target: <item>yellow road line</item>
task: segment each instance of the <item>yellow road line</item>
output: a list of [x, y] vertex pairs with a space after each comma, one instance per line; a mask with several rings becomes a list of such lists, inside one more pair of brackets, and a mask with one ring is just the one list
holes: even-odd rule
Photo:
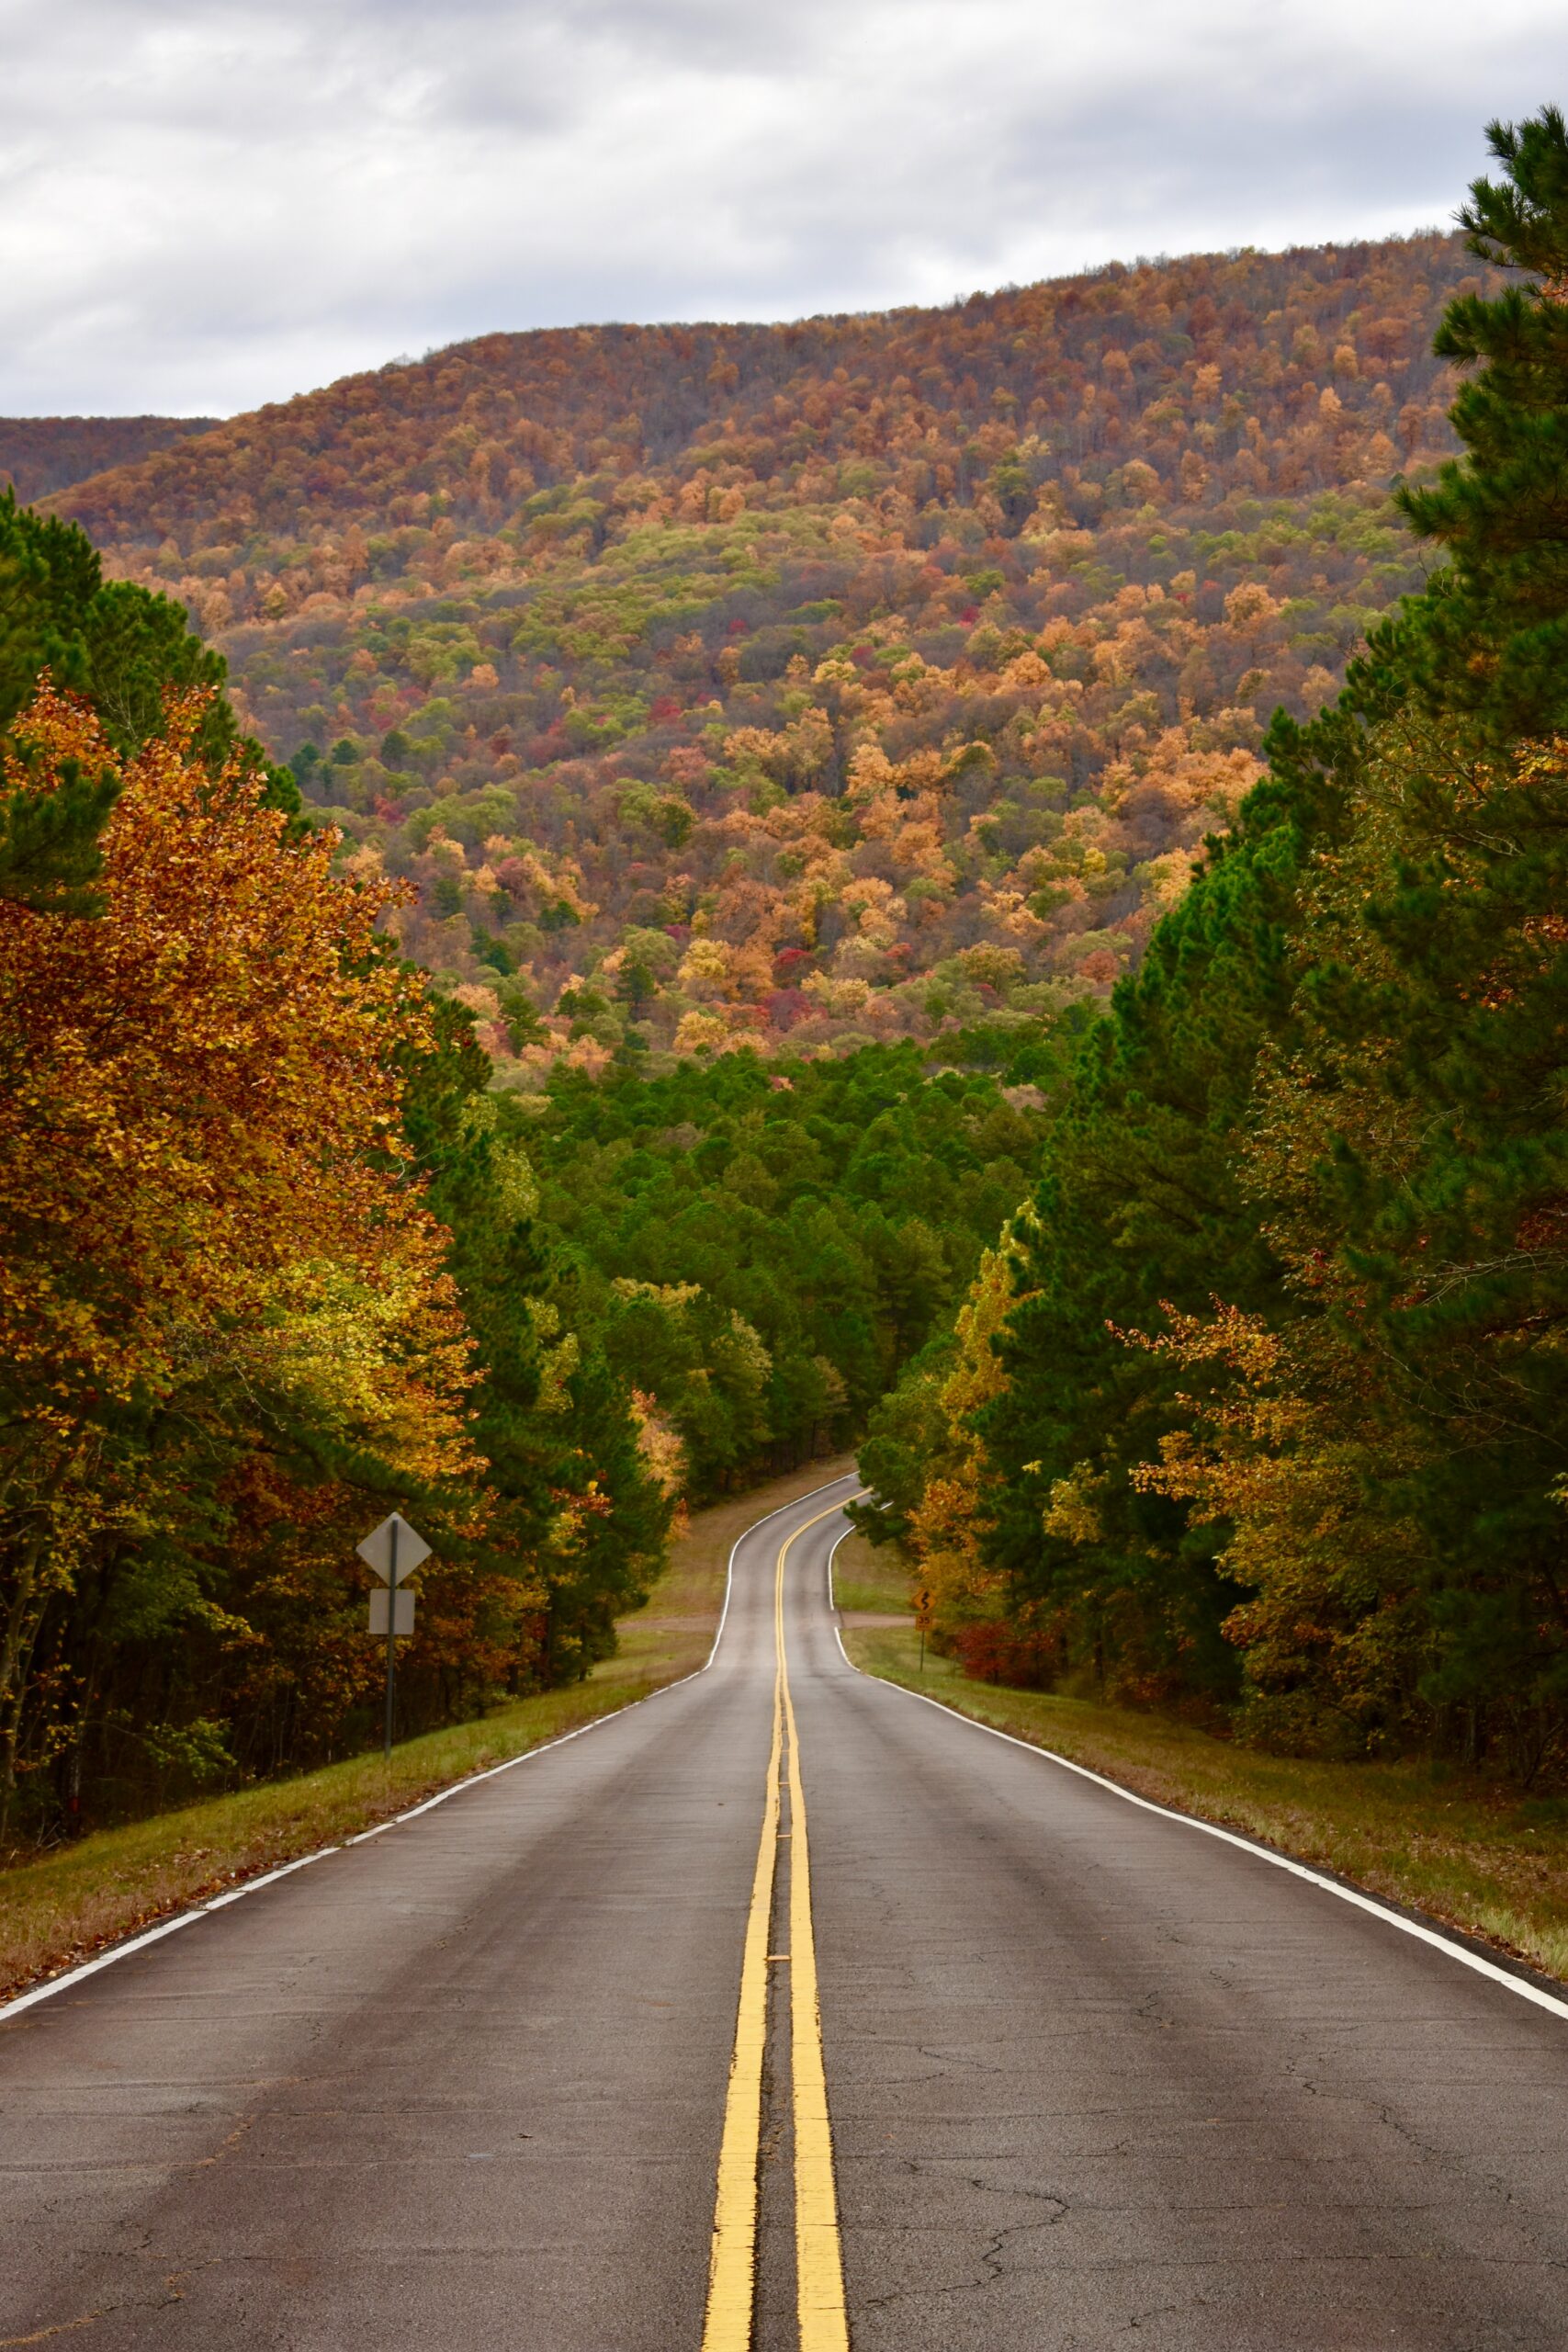
[[768, 1944], [777, 1851], [780, 1800], [782, 1655], [774, 1671], [772, 1737], [762, 1824], [744, 1945], [738, 2018], [720, 2150], [703, 2352], [750, 2352], [754, 2299], [762, 2075], [767, 2011]]
[[787, 1733], [792, 1842], [790, 1874], [791, 2030], [798, 2331], [800, 2352], [849, 2352], [841, 2253], [822, 2043], [810, 1887], [807, 1824], [799, 1760], [799, 1744], [789, 1682], [784, 1618], [785, 1559], [795, 1536], [818, 1521], [813, 1519], [794, 1532], [779, 1551], [775, 1585], [775, 1631]]
[[[799, 2342], [802, 2352], [849, 2352], [821, 2037], [810, 1897], [806, 1815], [784, 1634], [783, 1597], [786, 1556], [796, 1536], [837, 1513], [840, 1503], [801, 1523], [779, 1549], [775, 1580], [775, 1658], [772, 1736], [761, 1829], [744, 1943], [739, 2007], [719, 2159], [703, 2352], [750, 2352], [754, 2313], [762, 2081], [769, 1962], [790, 1962]], [[788, 1719], [791, 1806], [790, 1953], [771, 1954], [768, 1946], [778, 1848], [783, 1728]]]

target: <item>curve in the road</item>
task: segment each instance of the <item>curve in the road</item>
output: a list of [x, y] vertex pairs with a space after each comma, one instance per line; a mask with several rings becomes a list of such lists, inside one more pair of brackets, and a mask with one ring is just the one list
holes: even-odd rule
[[732, 1593], [736, 1555], [742, 1543], [792, 1507], [784, 1505], [765, 1515], [736, 1539], [728, 1556], [725, 1588], [714, 1643], [702, 1667], [655, 1691], [497, 1765], [466, 1776], [414, 1805], [336, 1845], [328, 1845], [244, 1880], [243, 1883], [116, 1942], [90, 1959], [58, 1973], [0, 2003], [0, 2024], [123, 1961], [169, 1935], [273, 1884], [276, 1881], [349, 1847], [359, 1845], [409, 1822], [487, 1781], [496, 1778], [607, 1725], [632, 1709], [681, 1688], [711, 1668], [722, 1641]]

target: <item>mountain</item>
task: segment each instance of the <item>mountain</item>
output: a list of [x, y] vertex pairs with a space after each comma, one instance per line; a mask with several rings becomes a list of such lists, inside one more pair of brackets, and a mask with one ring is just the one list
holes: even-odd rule
[[238, 708], [345, 836], [350, 865], [407, 878], [402, 943], [473, 1009], [503, 1079], [524, 1083], [561, 1055], [592, 1069], [625, 1051], [840, 1046], [853, 1039], [1034, 1030], [1042, 1014], [1109, 989], [1255, 775], [1269, 715], [1320, 704], [1370, 622], [1420, 579], [1419, 554], [1391, 514], [1390, 480], [1449, 453], [1451, 379], [1429, 352], [1446, 302], [1486, 276], [1455, 238], [1429, 234], [1376, 243], [1137, 264], [926, 309], [767, 326], [615, 326], [487, 336], [186, 435], [56, 494], [122, 573], [177, 594], [229, 659]]
[[215, 420], [203, 418], [62, 416], [57, 417], [0, 418], [0, 489], [8, 481], [21, 503], [28, 503], [111, 468], [126, 467], [177, 440], [209, 430]]

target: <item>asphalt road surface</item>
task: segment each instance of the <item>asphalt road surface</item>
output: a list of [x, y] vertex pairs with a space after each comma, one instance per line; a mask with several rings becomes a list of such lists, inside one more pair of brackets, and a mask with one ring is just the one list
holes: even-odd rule
[[[854, 2352], [1553, 2352], [1568, 2346], [1568, 2022], [1315, 1886], [851, 1670], [838, 1648], [824, 1583], [843, 1480], [742, 1539], [722, 1642], [705, 1673], [370, 1840], [341, 1849], [0, 2022], [0, 2347], [75, 2338], [95, 2352], [690, 2352], [841, 2345], [836, 2265]], [[708, 2297], [722, 2145], [732, 2194], [719, 2236], [749, 2272], [743, 2310]], [[806, 2219], [819, 2293], [797, 2334], [796, 2222]], [[796, 1528], [782, 1577], [788, 1689], [776, 1673], [777, 1555]], [[808, 2112], [819, 2057], [831, 2129]], [[801, 1990], [814, 1941], [821, 2024]], [[748, 1981], [762, 2047], [746, 2054]]]

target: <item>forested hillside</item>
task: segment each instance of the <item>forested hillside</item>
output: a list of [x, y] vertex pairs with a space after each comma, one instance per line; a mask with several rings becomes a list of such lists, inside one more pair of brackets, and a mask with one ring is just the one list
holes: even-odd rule
[[1517, 130], [1494, 129], [1499, 179], [1477, 182], [1464, 217], [1473, 257], [1516, 274], [1492, 297], [1461, 292], [1445, 314], [1437, 350], [1463, 378], [1451, 415], [1464, 456], [1401, 498], [1402, 520], [1433, 570], [1425, 592], [1373, 633], [1337, 705], [1309, 725], [1276, 724], [1266, 772], [1086, 1041], [1052, 1117], [1040, 1179], [979, 1274], [953, 1334], [932, 1345], [881, 1408], [863, 1462], [880, 1499], [870, 1524], [909, 1544], [935, 1635], [983, 1674], [1090, 1688], [1189, 1711], [1269, 1746], [1351, 1756], [1425, 1745], [1540, 1782], [1568, 1769], [1568, 548], [1561, 494], [1568, 426], [1568, 132], [1553, 109]]
[[28, 503], [109, 469], [126, 466], [182, 438], [209, 430], [215, 420], [186, 417], [0, 417], [0, 489], [8, 483], [20, 502]]
[[1350, 649], [1422, 567], [1388, 502], [1391, 478], [1449, 449], [1450, 373], [1429, 348], [1445, 301], [1487, 275], [1456, 239], [1427, 236], [1374, 245], [1137, 265], [926, 310], [767, 327], [623, 327], [490, 337], [236, 420], [62, 494], [119, 573], [175, 594], [230, 662], [237, 708], [354, 844], [354, 871], [412, 880], [419, 899], [394, 917], [403, 946], [470, 1006], [504, 1075], [527, 1083], [560, 1055], [591, 1070], [619, 1051], [832, 1046], [1027, 1022], [1129, 971], [1200, 850], [1258, 776], [1261, 732], [1276, 706], [1303, 717], [1337, 690]]

